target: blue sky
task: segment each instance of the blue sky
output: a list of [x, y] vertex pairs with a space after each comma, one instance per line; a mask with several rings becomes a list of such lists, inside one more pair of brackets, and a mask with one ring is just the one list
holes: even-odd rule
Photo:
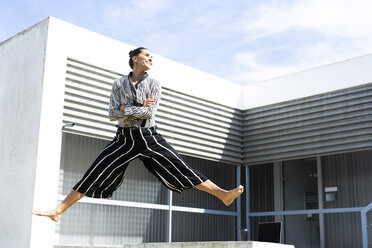
[[52, 16], [134, 46], [146, 46], [154, 53], [198, 69], [241, 84], [247, 84], [372, 53], [372, 0], [268, 0], [145, 0], [65, 0], [54, 1], [48, 0], [0, 0], [0, 42], [48, 17]]

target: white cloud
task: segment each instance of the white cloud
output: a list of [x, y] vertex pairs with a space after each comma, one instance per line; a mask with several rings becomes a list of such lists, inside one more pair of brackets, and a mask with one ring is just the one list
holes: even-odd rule
[[[27, 19], [34, 15], [43, 16], [31, 19], [43, 20], [48, 14], [129, 44], [147, 46], [156, 53], [213, 74], [243, 83], [266, 79], [366, 54], [372, 52], [372, 18], [369, 12], [372, 8], [372, 0], [268, 0], [258, 1], [228, 0], [210, 0], [206, 1], [192, 0], [187, 1], [177, 0], [113, 0], [94, 3], [88, 0], [78, 1], [69, 0], [62, 3], [42, 0], [27, 0], [20, 3], [9, 1], [0, 9], [0, 38], [9, 38], [9, 34], [18, 32], [34, 23]], [[22, 16], [13, 15], [18, 9], [24, 5], [28, 7]]]
[[167, 0], [159, 0], [155, 1], [151, 0], [145, 0], [139, 1], [135, 0], [132, 2], [136, 3], [136, 7], [135, 11], [140, 11], [138, 12], [141, 16], [142, 14], [147, 15], [153, 16], [155, 15], [160, 11], [166, 8], [167, 6]]
[[[102, 22], [113, 35], [123, 41], [131, 44], [147, 46], [155, 52], [172, 59], [241, 83], [251, 82], [271, 78], [365, 54], [372, 51], [372, 19], [368, 12], [372, 7], [372, 1], [366, 0], [314, 0], [288, 1], [278, 0], [264, 1], [257, 5], [244, 4], [240, 2], [233, 7], [226, 2], [213, 4], [217, 8], [211, 8], [208, 4], [195, 1], [179, 3], [167, 0], [154, 1], [150, 0], [140, 1], [131, 0], [127, 1], [113, 1], [107, 2], [103, 12]], [[196, 59], [189, 54], [200, 55]], [[205, 53], [209, 56], [200, 56]]]
[[331, 35], [336, 35], [344, 37], [358, 37], [366, 35], [366, 29], [371, 29], [372, 19], [370, 13], [372, 6], [372, 1], [366, 0], [304, 0], [291, 2], [277, 1], [266, 2], [256, 7], [243, 19], [241, 23], [247, 35], [252, 35], [256, 38], [266, 36], [296, 28], [302, 28], [316, 31]]
[[302, 1], [296, 4], [293, 9], [293, 19], [298, 22], [297, 26], [305, 28], [315, 29], [326, 34], [349, 38], [355, 38], [367, 35], [372, 37], [366, 30], [371, 29], [372, 19], [370, 13], [372, 6], [372, 1], [364, 0], [356, 0], [352, 1], [346, 0], [328, 0], [324, 1], [316, 0], [309, 0], [307, 1]]
[[252, 83], [266, 79], [269, 79], [288, 74], [297, 71], [304, 69], [302, 65], [276, 66], [271, 66], [265, 65], [259, 62], [257, 57], [260, 54], [254, 53], [247, 52], [241, 53], [235, 55], [233, 59], [234, 60], [232, 78], [233, 81], [244, 83]]
[[[372, 17], [369, 12], [372, 8], [372, 1], [364, 0], [304, 0], [291, 2], [279, 1], [272, 1], [263, 3], [254, 8], [241, 19], [240, 23], [244, 39], [247, 44], [246, 53], [234, 55], [233, 63], [238, 65], [234, 70], [235, 74], [234, 78], [240, 82], [249, 82], [271, 78], [322, 65], [331, 63], [372, 52]], [[275, 57], [275, 47], [281, 46], [275, 43], [278, 36], [290, 45], [291, 59], [289, 63], [287, 59], [283, 57], [283, 65], [274, 66], [260, 60], [261, 52], [273, 52], [272, 56]], [[291, 36], [295, 33], [304, 36], [304, 41], [292, 44]], [[266, 42], [268, 46], [258, 49], [260, 42]], [[254, 50], [249, 48], [255, 46]], [[309, 37], [307, 42], [305, 37]]]
[[108, 2], [104, 8], [102, 16], [103, 23], [108, 27], [112, 29], [116, 29], [119, 27], [125, 28], [122, 24], [124, 23], [129, 24], [133, 24], [138, 27], [139, 26], [134, 24], [150, 25], [153, 23], [146, 23], [145, 21], [156, 15], [161, 11], [166, 8], [167, 4], [167, 0], [156, 0], [158, 1], [146, 0], [141, 1], [133, 0], [128, 1], [120, 2]]

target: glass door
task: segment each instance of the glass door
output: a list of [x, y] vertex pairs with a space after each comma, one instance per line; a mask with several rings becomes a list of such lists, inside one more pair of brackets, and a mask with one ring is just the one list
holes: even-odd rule
[[[317, 165], [316, 158], [311, 158], [309, 159], [304, 159], [287, 161], [283, 162], [283, 180], [284, 210], [295, 210], [318, 209], [318, 201], [317, 170]], [[297, 248], [315, 248], [320, 247], [319, 230], [319, 215], [309, 214], [307, 215], [289, 215], [284, 217], [284, 235], [285, 243], [293, 245]]]

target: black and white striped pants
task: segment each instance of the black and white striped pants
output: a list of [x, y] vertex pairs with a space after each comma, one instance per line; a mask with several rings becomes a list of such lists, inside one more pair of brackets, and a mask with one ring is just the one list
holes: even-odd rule
[[146, 128], [123, 128], [119, 127], [115, 137], [103, 150], [98, 156], [79, 182], [73, 188], [73, 189], [90, 197], [99, 198], [104, 198], [111, 197], [113, 193], [121, 184], [123, 180], [125, 171], [128, 166], [129, 162], [139, 157], [147, 169], [161, 182], [169, 189], [180, 193], [185, 189], [191, 188], [207, 180], [205, 176], [192, 168], [184, 162], [180, 156], [166, 140], [156, 131], [156, 127]]

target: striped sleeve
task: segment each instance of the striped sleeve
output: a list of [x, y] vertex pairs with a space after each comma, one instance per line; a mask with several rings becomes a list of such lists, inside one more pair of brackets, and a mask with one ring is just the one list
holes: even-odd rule
[[112, 121], [116, 121], [123, 118], [124, 116], [122, 111], [120, 111], [120, 106], [121, 104], [119, 87], [118, 85], [120, 81], [120, 79], [116, 79], [113, 84], [111, 93], [110, 97], [109, 106], [109, 120]]

